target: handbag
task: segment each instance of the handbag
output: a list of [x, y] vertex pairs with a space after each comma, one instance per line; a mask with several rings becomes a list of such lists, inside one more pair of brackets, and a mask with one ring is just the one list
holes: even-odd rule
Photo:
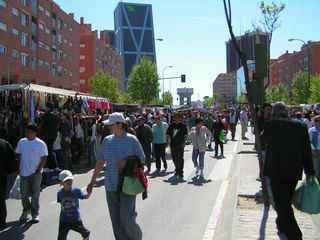
[[303, 212], [310, 214], [319, 214], [320, 212], [320, 186], [318, 181], [316, 177], [312, 177], [309, 179], [304, 181], [296, 190], [293, 197], [293, 204], [295, 208]]
[[124, 193], [128, 195], [130, 195], [134, 196], [144, 192], [145, 190], [145, 188], [139, 179], [135, 177], [125, 176], [123, 180], [122, 191]]

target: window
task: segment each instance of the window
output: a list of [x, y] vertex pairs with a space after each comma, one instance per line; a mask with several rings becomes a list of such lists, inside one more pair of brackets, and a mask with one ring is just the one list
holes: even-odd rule
[[24, 66], [28, 66], [28, 54], [24, 53], [21, 53], [21, 64]]
[[70, 70], [69, 76], [72, 77], [73, 75], [73, 74]]
[[56, 63], [52, 63], [51, 72], [52, 70], [52, 75], [54, 75], [55, 77], [56, 73]]
[[62, 36], [59, 34], [58, 33], [57, 40], [58, 38], [58, 43], [61, 44], [62, 42]]
[[85, 71], [85, 67], [80, 67], [80, 73], [84, 73]]
[[0, 30], [7, 31], [7, 25], [5, 23], [1, 22], [0, 23]]
[[85, 80], [84, 79], [80, 79], [80, 84], [85, 84]]
[[50, 70], [50, 66], [49, 62], [45, 61], [44, 62], [44, 67], [48, 70]]
[[22, 31], [21, 36], [21, 45], [25, 47], [28, 46], [28, 34], [27, 33], [23, 33]]
[[38, 65], [39, 67], [43, 66], [44, 62], [44, 61], [39, 59], [38, 61]]
[[19, 16], [19, 12], [18, 9], [14, 8], [12, 8], [12, 14], [16, 16]]
[[49, 17], [51, 16], [49, 11], [46, 9], [45, 10], [45, 15]]
[[85, 48], [85, 44], [80, 44], [80, 48]]
[[44, 32], [44, 28], [45, 28], [43, 24], [41, 23], [39, 23], [39, 29], [43, 30]]
[[0, 44], [0, 55], [5, 55], [6, 51], [6, 47], [5, 46]]
[[67, 28], [67, 23], [65, 23], [63, 24], [64, 28]]
[[17, 29], [13, 28], [12, 29], [12, 34], [18, 36], [19, 35], [19, 31]]
[[0, 6], [5, 7], [7, 6], [7, 4], [6, 0], [0, 0]]
[[32, 70], [35, 70], [37, 66], [37, 59], [34, 57], [32, 57]]
[[67, 44], [68, 43], [67, 39], [64, 39], [64, 43]]
[[85, 56], [84, 55], [80, 55], [80, 60], [84, 60], [85, 58]]
[[29, 16], [24, 13], [21, 13], [21, 25], [26, 26], [29, 24]]
[[21, 0], [21, 4], [25, 6], [29, 5], [28, 4], [28, 0]]
[[45, 28], [45, 32], [48, 34], [50, 34], [50, 30], [46, 27]]
[[19, 52], [15, 49], [13, 49], [11, 54], [12, 58], [17, 59], [18, 59], [19, 55]]
[[73, 46], [72, 42], [69, 42], [69, 46], [72, 47]]
[[57, 21], [57, 26], [58, 30], [61, 30], [62, 26], [62, 22], [59, 18]]
[[72, 33], [73, 30], [71, 26], [69, 29], [69, 31], [71, 31]]
[[44, 10], [44, 9], [40, 4], [38, 8], [39, 10], [39, 11], [43, 12]]

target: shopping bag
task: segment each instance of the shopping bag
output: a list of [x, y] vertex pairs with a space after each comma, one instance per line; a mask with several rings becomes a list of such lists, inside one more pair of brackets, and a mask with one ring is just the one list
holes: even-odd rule
[[225, 131], [223, 130], [221, 130], [219, 134], [219, 140], [220, 142], [225, 143], [226, 141]]
[[145, 188], [141, 182], [138, 178], [134, 177], [125, 176], [123, 182], [122, 188], [122, 192], [129, 195], [137, 195], [144, 192], [145, 190]]
[[293, 204], [295, 208], [303, 212], [311, 214], [319, 214], [320, 212], [320, 186], [318, 181], [316, 177], [312, 177], [309, 179], [304, 181], [296, 190], [294, 194], [293, 200]]
[[21, 195], [20, 182], [20, 176], [18, 175], [15, 180], [14, 184], [9, 193], [9, 198], [19, 200], [21, 199]]

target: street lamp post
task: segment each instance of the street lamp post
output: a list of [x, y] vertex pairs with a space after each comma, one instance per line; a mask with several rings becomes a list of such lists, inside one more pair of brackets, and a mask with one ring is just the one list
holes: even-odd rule
[[301, 39], [289, 39], [287, 40], [291, 42], [294, 41], [298, 41], [304, 43], [302, 44], [307, 46], [308, 54], [307, 52], [308, 56], [308, 87], [310, 90], [311, 78], [311, 50], [310, 46], [303, 40]]
[[164, 90], [165, 92], [164, 84], [165, 80], [164, 82], [165, 78], [165, 71], [169, 68], [173, 68], [173, 66], [172, 65], [168, 65], [164, 67], [162, 73], [162, 99], [164, 103]]

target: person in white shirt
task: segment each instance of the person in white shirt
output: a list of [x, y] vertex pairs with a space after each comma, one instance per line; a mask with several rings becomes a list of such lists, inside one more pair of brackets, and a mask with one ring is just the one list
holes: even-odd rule
[[[28, 215], [31, 209], [32, 221], [35, 223], [39, 222], [39, 199], [41, 186], [42, 174], [42, 170], [46, 163], [48, 154], [48, 150], [47, 146], [44, 141], [43, 141], [37, 137], [38, 128], [34, 125], [28, 125], [26, 129], [26, 138], [22, 138], [18, 143], [16, 150], [16, 153], [20, 162], [20, 167], [21, 189], [23, 212], [20, 218], [20, 222], [26, 222], [28, 218]], [[31, 197], [31, 203], [29, 198]]]
[[195, 167], [196, 169], [196, 176], [200, 175], [201, 178], [204, 178], [203, 169], [204, 171], [204, 160], [205, 154], [207, 147], [207, 143], [210, 141], [211, 137], [211, 133], [206, 126], [203, 125], [203, 121], [201, 118], [197, 118], [195, 121], [196, 126], [191, 129], [190, 135], [193, 147], [192, 155], [192, 159]]

